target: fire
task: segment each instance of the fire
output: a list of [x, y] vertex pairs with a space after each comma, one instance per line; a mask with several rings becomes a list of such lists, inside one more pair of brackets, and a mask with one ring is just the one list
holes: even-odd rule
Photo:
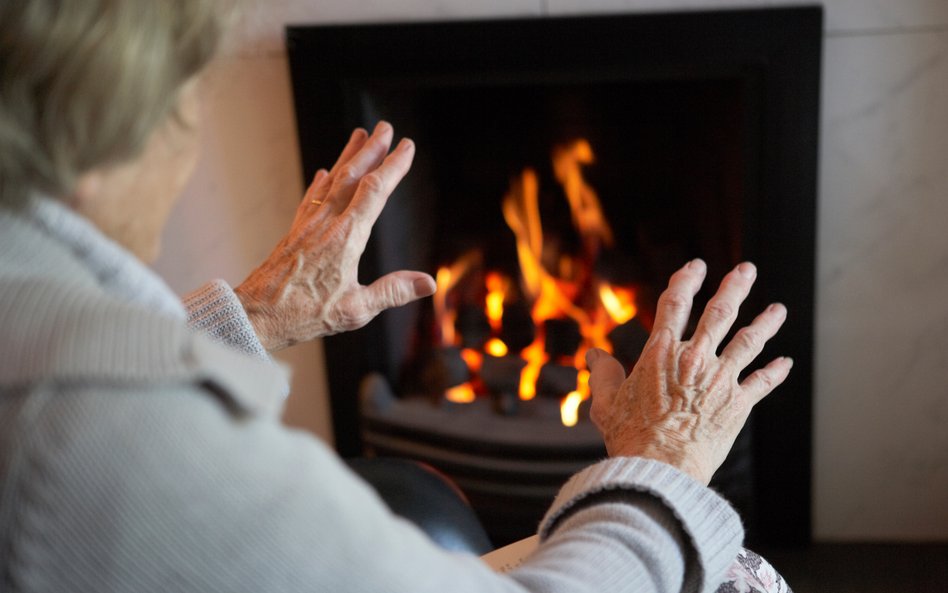
[[[552, 155], [552, 170], [569, 203], [572, 222], [581, 239], [579, 253], [560, 252], [556, 238], [545, 238], [540, 213], [540, 182], [536, 170], [526, 167], [512, 182], [502, 201], [502, 214], [514, 236], [520, 272], [520, 293], [512, 293], [510, 278], [496, 271], [487, 271], [483, 277], [484, 311], [491, 334], [482, 350], [464, 349], [461, 354], [473, 376], [473, 384], [483, 388], [477, 377], [485, 354], [497, 357], [516, 355], [526, 362], [520, 374], [519, 395], [524, 402], [537, 397], [537, 382], [543, 366], [550, 363], [572, 365], [579, 371], [576, 388], [561, 400], [561, 420], [565, 426], [574, 426], [578, 421], [578, 408], [589, 396], [589, 372], [585, 368], [584, 354], [592, 347], [613, 351], [608, 337], [611, 330], [637, 316], [635, 292], [630, 287], [615, 286], [595, 276], [595, 264], [602, 249], [614, 246], [614, 234], [602, 210], [598, 194], [583, 176], [582, 168], [595, 162], [595, 156], [588, 140], [580, 139], [554, 148]], [[457, 312], [448, 303], [448, 294], [464, 276], [481, 265], [479, 253], [469, 252], [454, 263], [438, 270], [435, 312], [443, 345], [457, 345], [460, 340], [454, 328]], [[521, 294], [530, 304], [530, 316], [536, 328], [532, 344], [514, 353], [501, 338], [505, 309], [511, 294]], [[546, 349], [545, 322], [564, 319], [571, 320], [578, 326], [581, 342], [575, 353], [552, 360]], [[446, 397], [452, 401], [471, 401], [477, 396], [470, 382], [448, 390]]]

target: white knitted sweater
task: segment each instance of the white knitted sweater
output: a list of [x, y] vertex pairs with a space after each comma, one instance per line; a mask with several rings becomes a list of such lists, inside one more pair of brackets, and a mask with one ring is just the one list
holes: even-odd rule
[[[15, 592], [221, 591], [434, 592], [544, 591], [637, 592], [712, 591], [737, 552], [742, 532], [737, 515], [719, 496], [669, 466], [642, 459], [610, 459], [588, 468], [566, 483], [540, 527], [541, 546], [518, 570], [504, 575], [494, 574], [477, 557], [443, 552], [414, 527], [392, 516], [383, 503], [318, 440], [280, 425], [278, 417], [286, 378], [280, 367], [267, 360], [230, 288], [218, 281], [187, 299], [189, 315], [163, 282], [83, 220], [57, 204], [40, 201], [21, 213], [0, 211], [0, 590]], [[206, 338], [205, 330], [244, 353]]]

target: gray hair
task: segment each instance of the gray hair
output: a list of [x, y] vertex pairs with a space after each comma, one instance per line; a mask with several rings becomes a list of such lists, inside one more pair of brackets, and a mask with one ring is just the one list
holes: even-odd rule
[[181, 87], [210, 61], [220, 41], [231, 2], [224, 4], [219, 0], [1, 0], [0, 5], [0, 207], [18, 205], [34, 190], [58, 197], [70, 194], [79, 175], [101, 166], [125, 162], [140, 154], [153, 130], [174, 112]]

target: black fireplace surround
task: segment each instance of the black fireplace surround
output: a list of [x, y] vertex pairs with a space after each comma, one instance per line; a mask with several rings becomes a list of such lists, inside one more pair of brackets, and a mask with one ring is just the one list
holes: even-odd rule
[[[747, 429], [753, 479], [751, 504], [739, 505], [753, 543], [771, 545], [807, 544], [811, 534], [811, 454], [815, 231], [822, 11], [819, 7], [636, 14], [584, 17], [344, 26], [289, 26], [286, 33], [305, 179], [332, 163], [353, 128], [391, 120], [398, 134], [415, 138], [418, 150], [413, 170], [390, 200], [375, 229], [359, 270], [364, 283], [396, 268], [434, 271], [480, 239], [487, 256], [503, 263], [512, 241], [500, 215], [499, 201], [517, 168], [533, 164], [542, 174], [552, 145], [578, 137], [588, 138], [598, 158], [587, 170], [616, 233], [618, 255], [610, 264], [645, 290], [647, 310], [671, 273], [691, 257], [705, 258], [713, 283], [742, 259], [757, 263], [759, 281], [738, 322], [744, 325], [770, 302], [786, 303], [788, 323], [762, 354], [759, 364], [778, 355], [791, 355], [796, 363], [789, 380], [755, 409]], [[358, 386], [370, 375], [381, 377], [399, 393], [409, 361], [424, 345], [431, 322], [430, 301], [386, 313], [362, 329], [324, 340], [336, 447], [343, 457], [364, 455]], [[714, 292], [711, 285], [698, 294], [699, 307]]]

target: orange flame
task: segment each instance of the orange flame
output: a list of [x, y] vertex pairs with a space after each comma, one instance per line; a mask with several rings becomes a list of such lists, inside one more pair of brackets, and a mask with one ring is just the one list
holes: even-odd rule
[[486, 283], [488, 291], [486, 298], [486, 313], [491, 327], [495, 332], [500, 331], [502, 322], [504, 307], [504, 303], [508, 287], [508, 283], [499, 273], [491, 272], [486, 276]]
[[540, 220], [538, 199], [539, 193], [539, 185], [536, 173], [533, 169], [527, 168], [522, 172], [519, 182], [514, 182], [502, 202], [502, 211], [506, 222], [515, 235], [517, 252], [522, 276], [527, 293], [535, 298], [540, 292], [543, 270], [539, 260], [543, 245], [542, 226]]
[[448, 294], [468, 271], [475, 265], [480, 256], [476, 251], [469, 251], [451, 265], [440, 267], [436, 274], [436, 292], [433, 298], [436, 319], [439, 323], [441, 335], [441, 345], [454, 345], [458, 342], [455, 330], [456, 310], [449, 308], [447, 302]]
[[637, 308], [635, 304], [634, 293], [628, 289], [613, 287], [607, 283], [603, 283], [599, 289], [599, 296], [604, 307], [611, 318], [617, 325], [621, 325], [634, 318], [637, 313]]
[[571, 317], [581, 324], [589, 323], [589, 318], [585, 311], [573, 304], [553, 275], [548, 272], [542, 263], [543, 238], [538, 205], [539, 187], [535, 172], [531, 169], [525, 169], [519, 181], [515, 181], [503, 200], [502, 207], [506, 222], [515, 235], [519, 264], [527, 294], [535, 299], [534, 307], [532, 315], [535, 322], [539, 324], [546, 320], [564, 315]]
[[561, 404], [561, 421], [564, 426], [571, 427], [575, 426], [578, 422], [578, 409], [583, 400], [582, 396], [577, 391], [573, 391], [565, 397]]
[[578, 409], [582, 402], [588, 399], [590, 393], [588, 383], [590, 374], [588, 370], [583, 369], [579, 371], [577, 382], [577, 389], [569, 393], [561, 402], [561, 422], [568, 427], [573, 427], [579, 422]]
[[584, 139], [580, 139], [567, 146], [560, 146], [555, 149], [553, 155], [554, 174], [563, 187], [570, 205], [573, 221], [581, 236], [588, 239], [596, 238], [609, 247], [614, 243], [613, 232], [603, 214], [597, 193], [582, 177], [581, 166], [593, 163], [595, 158], [589, 142]]
[[528, 401], [533, 399], [536, 395], [536, 385], [542, 366], [548, 361], [548, 356], [544, 350], [544, 345], [542, 339], [537, 339], [529, 346], [521, 352], [521, 357], [528, 363], [521, 371], [519, 390], [519, 396], [521, 400]]

